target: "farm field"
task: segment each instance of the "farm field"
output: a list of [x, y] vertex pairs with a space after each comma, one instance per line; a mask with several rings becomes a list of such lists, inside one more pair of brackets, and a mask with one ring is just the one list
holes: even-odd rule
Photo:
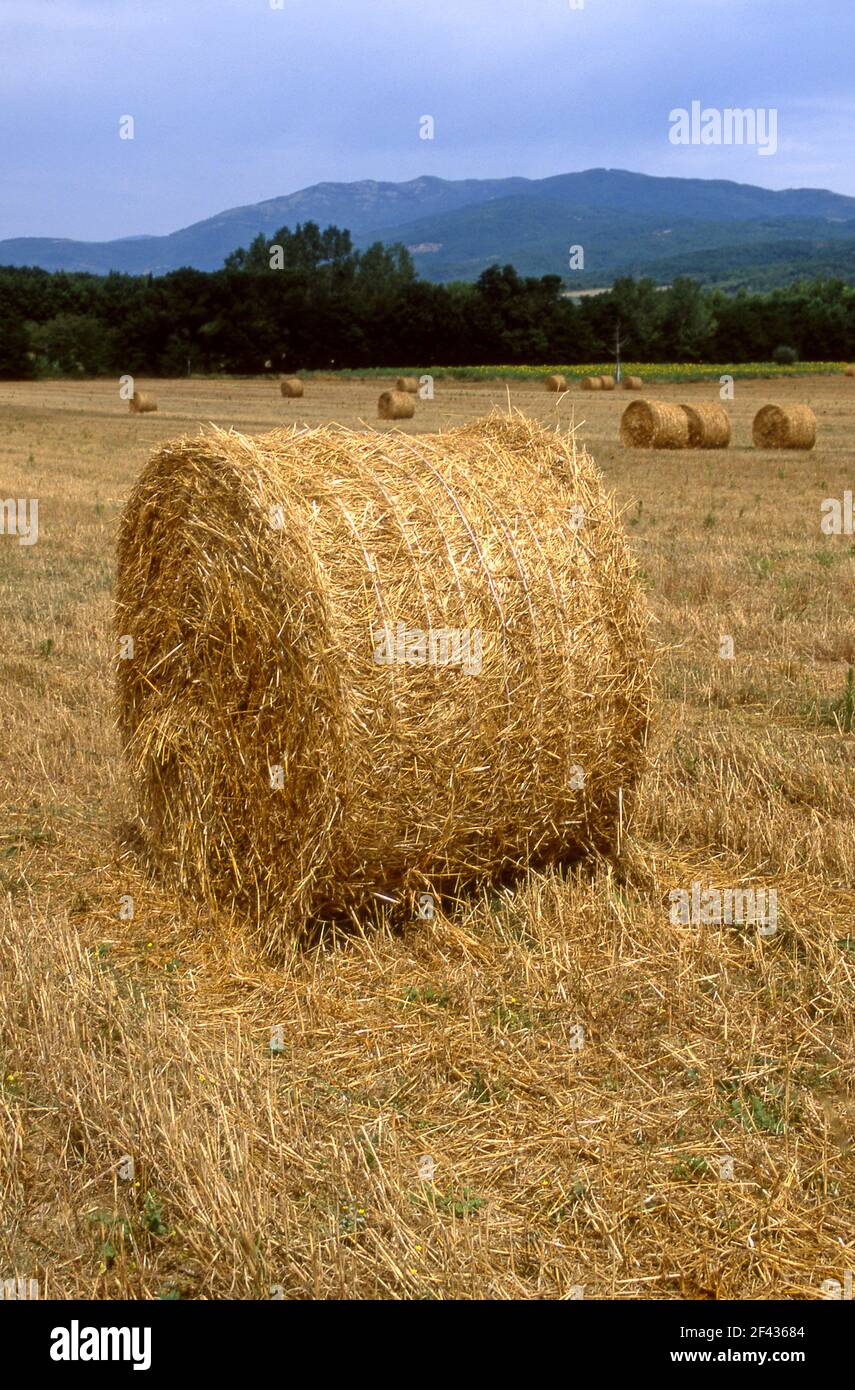
[[[589, 864], [470, 897], [429, 921], [387, 925], [297, 948], [279, 967], [260, 963], [239, 920], [174, 897], [140, 871], [131, 794], [114, 732], [112, 594], [117, 523], [132, 483], [154, 445], [211, 423], [253, 433], [290, 423], [375, 426], [380, 380], [308, 379], [304, 399], [283, 401], [271, 380], [138, 381], [159, 400], [158, 413], [132, 417], [112, 382], [0, 383], [0, 496], [39, 498], [38, 544], [0, 535], [0, 584], [4, 625], [0, 690], [5, 747], [0, 803], [0, 1269], [39, 1279], [43, 1298], [432, 1298], [813, 1299], [855, 1264], [855, 536], [821, 532], [821, 503], [854, 488], [855, 378], [822, 375], [736, 382], [727, 452], [624, 450], [617, 441], [621, 411], [640, 394], [690, 404], [719, 401], [714, 382], [555, 397], [529, 381], [437, 382], [434, 402], [418, 402], [406, 433], [441, 430], [507, 407], [578, 432], [616, 494], [654, 616], [658, 692], [649, 764], [619, 865]], [[778, 930], [765, 938], [752, 926], [672, 923], [668, 894], [691, 886], [777, 890]], [[753, 450], [751, 419], [766, 402], [809, 403], [818, 414], [818, 446], [810, 453]], [[719, 656], [722, 636], [733, 637], [733, 659]]]

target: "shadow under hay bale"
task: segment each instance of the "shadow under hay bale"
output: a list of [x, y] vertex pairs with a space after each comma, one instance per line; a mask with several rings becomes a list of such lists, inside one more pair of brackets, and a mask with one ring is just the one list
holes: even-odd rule
[[284, 378], [280, 382], [280, 394], [286, 398], [301, 398], [304, 394], [304, 383], [298, 378]]
[[753, 444], [760, 449], [783, 449], [812, 450], [816, 441], [816, 416], [810, 407], [804, 405], [786, 406], [767, 405], [758, 412], [753, 423]]
[[385, 420], [408, 419], [413, 417], [415, 413], [415, 402], [409, 393], [397, 391], [386, 391], [378, 398], [378, 417]]
[[639, 390], [643, 389], [643, 379], [639, 376], [630, 375], [623, 377], [622, 384], [624, 390]]
[[155, 453], [132, 492], [120, 529], [116, 629], [135, 640], [135, 658], [117, 663], [120, 726], [153, 861], [183, 889], [242, 906], [261, 923], [260, 939], [271, 953], [304, 924], [394, 897], [469, 883], [585, 853], [612, 851], [643, 763], [651, 696], [646, 607], [618, 515], [591, 459], [564, 436], [519, 417], [497, 416], [431, 437], [337, 428], [275, 432], [253, 439], [217, 430], [165, 444]]
[[623, 413], [620, 429], [620, 441], [627, 447], [650, 448], [684, 448], [688, 446], [689, 434], [689, 423], [686, 413], [681, 406], [661, 401], [637, 400], [628, 405]]
[[140, 391], [135, 391], [129, 402], [129, 409], [131, 413], [149, 413], [158, 411], [158, 405], [155, 397], [149, 393], [145, 393]]
[[688, 447], [692, 449], [720, 449], [729, 447], [731, 439], [731, 420], [723, 406], [715, 404], [704, 404], [696, 406], [681, 406], [687, 417], [689, 434]]
[[586, 377], [581, 380], [580, 386], [582, 391], [599, 391], [603, 389], [601, 377]]
[[546, 389], [550, 392], [563, 392], [567, 390], [567, 382], [563, 375], [549, 375], [545, 380]]
[[411, 377], [398, 377], [395, 390], [398, 392], [413, 394], [418, 394], [419, 390], [419, 382], [417, 378]]

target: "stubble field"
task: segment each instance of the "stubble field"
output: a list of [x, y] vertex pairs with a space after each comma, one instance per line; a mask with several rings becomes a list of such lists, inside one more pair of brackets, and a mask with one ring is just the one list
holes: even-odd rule
[[[378, 927], [300, 947], [277, 967], [259, 962], [241, 922], [173, 897], [140, 870], [132, 798], [113, 725], [112, 592], [116, 527], [128, 490], [154, 445], [210, 422], [253, 434], [289, 422], [375, 425], [379, 381], [309, 380], [304, 400], [282, 400], [273, 382], [137, 382], [160, 400], [158, 414], [132, 417], [111, 382], [0, 384], [0, 496], [39, 498], [38, 544], [0, 535], [2, 761], [0, 808], [0, 1277], [38, 1277], [43, 1298], [814, 1298], [855, 1268], [855, 736], [846, 679], [855, 661], [855, 536], [822, 534], [821, 501], [853, 488], [854, 378], [736, 382], [733, 445], [726, 453], [623, 451], [618, 420], [632, 394], [550, 396], [535, 385], [437, 383], [434, 402], [420, 402], [407, 432], [449, 427], [510, 406], [549, 424], [575, 425], [618, 498], [654, 616], [658, 695], [650, 764], [620, 864], [593, 864], [471, 897], [427, 922]], [[701, 886], [777, 890], [778, 930], [765, 937], [753, 925], [672, 924], [668, 893]], [[751, 418], [767, 401], [811, 403], [819, 418], [818, 447], [807, 455], [752, 450]], [[719, 400], [714, 384], [652, 387], [645, 395], [688, 403]], [[721, 636], [733, 637], [733, 659], [719, 656]]]

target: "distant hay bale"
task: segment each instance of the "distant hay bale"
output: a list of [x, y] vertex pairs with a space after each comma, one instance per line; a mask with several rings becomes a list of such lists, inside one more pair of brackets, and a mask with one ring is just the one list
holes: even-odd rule
[[398, 391], [386, 391], [379, 396], [378, 407], [378, 415], [382, 420], [413, 418], [415, 411], [415, 404], [410, 394]]
[[628, 390], [639, 390], [643, 389], [643, 379], [639, 376], [630, 375], [623, 377], [622, 383], [623, 389]]
[[844, 375], [848, 377], [855, 377], [855, 365], [849, 365], [845, 368]]
[[580, 385], [583, 391], [603, 390], [603, 381], [601, 377], [594, 377], [591, 376], [582, 378]]
[[565, 377], [561, 375], [550, 375], [545, 380], [546, 389], [551, 392], [563, 392], [567, 390], [567, 383]]
[[688, 446], [689, 434], [689, 422], [686, 413], [681, 406], [661, 401], [637, 400], [627, 406], [621, 419], [620, 434], [621, 442], [628, 447], [653, 448], [684, 448]]
[[416, 436], [330, 427], [308, 431], [278, 430], [255, 439], [219, 430], [166, 443], [155, 452], [132, 492], [119, 530], [116, 631], [134, 641], [134, 658], [116, 663], [122, 744], [136, 788], [149, 865], [180, 888], [252, 914], [262, 948], [273, 953], [306, 922], [481, 881], [525, 867], [615, 849], [643, 763], [652, 692], [645, 603], [619, 517], [593, 462], [572, 439], [520, 417], [497, 416], [442, 434]]
[[129, 402], [129, 410], [133, 413], [147, 413], [154, 412], [158, 410], [157, 402], [155, 397], [149, 393], [139, 391], [135, 391]]
[[299, 398], [304, 396], [304, 384], [299, 378], [291, 377], [280, 380], [280, 392], [283, 397], [290, 398]]
[[786, 406], [767, 405], [758, 412], [753, 423], [753, 440], [755, 447], [762, 449], [791, 449], [812, 450], [816, 441], [816, 417], [812, 409], [805, 405]]
[[419, 382], [417, 378], [411, 377], [398, 377], [395, 390], [398, 392], [413, 394], [418, 394], [419, 390]]
[[601, 382], [601, 389], [611, 391], [616, 389], [616, 382], [614, 377], [605, 375], [600, 378]]
[[703, 404], [695, 406], [681, 406], [687, 417], [689, 430], [688, 447], [692, 449], [719, 449], [728, 447], [731, 440], [731, 420], [723, 406], [716, 404]]

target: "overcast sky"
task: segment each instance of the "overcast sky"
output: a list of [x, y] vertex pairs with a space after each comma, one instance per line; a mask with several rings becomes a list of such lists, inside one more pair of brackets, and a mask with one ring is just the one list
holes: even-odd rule
[[[404, 180], [428, 173], [446, 177], [544, 176], [602, 165], [658, 174], [734, 179], [775, 188], [820, 186], [855, 195], [855, 82], [855, 3], [851, 0], [583, 0], [482, 0], [283, 0], [181, 0], [0, 0], [0, 236], [51, 235], [93, 240], [173, 230], [238, 204], [257, 202], [326, 180]], [[776, 108], [780, 148], [773, 157], [739, 146], [676, 147], [669, 142], [669, 112], [697, 100], [707, 107]], [[419, 118], [434, 116], [435, 140], [419, 139]], [[135, 139], [119, 140], [120, 117], [134, 116]]]

